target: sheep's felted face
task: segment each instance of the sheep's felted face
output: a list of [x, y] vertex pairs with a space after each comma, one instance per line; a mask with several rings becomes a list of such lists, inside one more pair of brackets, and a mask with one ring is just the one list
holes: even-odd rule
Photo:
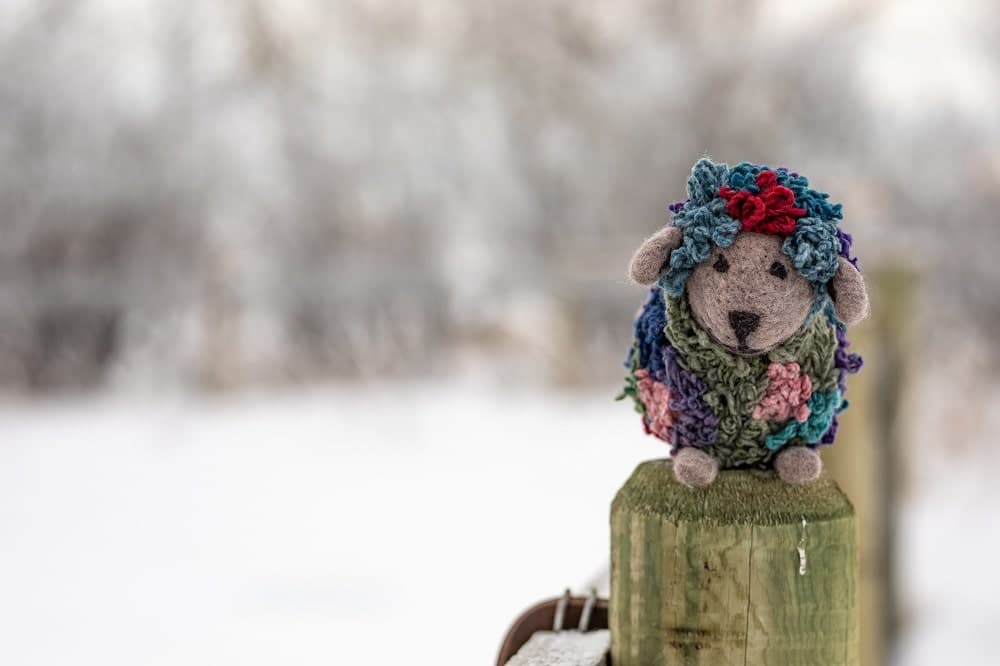
[[715, 247], [709, 257], [694, 268], [687, 282], [687, 296], [695, 319], [717, 342], [738, 353], [748, 355], [764, 353], [790, 337], [800, 329], [810, 313], [814, 297], [812, 284], [794, 269], [788, 256], [782, 252], [782, 237], [752, 232], [741, 232], [729, 247]]

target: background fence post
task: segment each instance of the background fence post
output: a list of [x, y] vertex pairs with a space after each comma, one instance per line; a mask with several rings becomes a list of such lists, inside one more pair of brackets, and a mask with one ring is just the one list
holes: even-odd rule
[[905, 437], [903, 416], [906, 397], [907, 377], [916, 357], [914, 316], [915, 276], [912, 271], [896, 267], [868, 274], [872, 302], [872, 317], [851, 331], [852, 349], [864, 356], [865, 366], [861, 373], [850, 377], [847, 397], [852, 407], [843, 414], [837, 444], [822, 452], [826, 468], [854, 504], [858, 521], [861, 568], [860, 607], [862, 664], [876, 666], [888, 663], [890, 648], [898, 632], [899, 613], [895, 584], [895, 514], [905, 475], [899, 453]]

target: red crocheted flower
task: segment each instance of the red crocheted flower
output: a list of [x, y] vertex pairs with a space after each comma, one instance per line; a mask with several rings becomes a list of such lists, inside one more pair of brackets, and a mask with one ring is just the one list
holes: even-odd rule
[[777, 176], [775, 172], [766, 170], [757, 175], [756, 183], [759, 189], [759, 195], [746, 190], [735, 190], [727, 186], [720, 188], [719, 195], [727, 200], [726, 211], [731, 217], [740, 220], [742, 229], [746, 231], [787, 236], [794, 232], [796, 220], [806, 214], [806, 210], [795, 206], [794, 193], [789, 188], [777, 183]]

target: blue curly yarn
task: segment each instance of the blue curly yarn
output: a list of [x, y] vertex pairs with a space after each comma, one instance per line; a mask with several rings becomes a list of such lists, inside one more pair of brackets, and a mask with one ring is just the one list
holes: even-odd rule
[[828, 194], [814, 190], [808, 187], [808, 179], [796, 173], [789, 173], [784, 167], [776, 170], [778, 183], [791, 189], [795, 195], [796, 205], [807, 210], [808, 216], [829, 221], [842, 219], [842, 205], [838, 203], [830, 203]]
[[717, 197], [719, 188], [725, 184], [728, 171], [728, 166], [724, 163], [717, 164], [705, 157], [696, 162], [688, 179], [686, 189], [688, 197], [688, 204], [695, 206], [704, 206]]
[[782, 249], [798, 272], [815, 285], [825, 285], [837, 272], [840, 243], [834, 223], [819, 218], [807, 217], [798, 220], [793, 234], [785, 239]]
[[659, 284], [672, 296], [682, 295], [688, 277], [695, 266], [710, 255], [713, 244], [722, 247], [731, 245], [740, 229], [740, 223], [725, 213], [726, 201], [718, 195], [719, 189], [725, 185], [728, 167], [724, 164], [716, 164], [704, 158], [695, 163], [687, 184], [688, 200], [675, 216], [673, 224], [683, 230], [682, 244], [670, 254], [669, 269], [661, 278]]
[[626, 368], [646, 368], [654, 378], [661, 382], [665, 381], [666, 369], [662, 349], [667, 343], [664, 331], [666, 326], [667, 319], [665, 309], [665, 304], [659, 289], [653, 287], [648, 298], [634, 324], [634, 333], [635, 345], [631, 348], [625, 363]]
[[727, 185], [734, 189], [745, 189], [759, 194], [759, 189], [756, 183], [757, 177], [764, 168], [760, 165], [755, 165], [747, 162], [743, 162], [731, 168], [729, 172]]

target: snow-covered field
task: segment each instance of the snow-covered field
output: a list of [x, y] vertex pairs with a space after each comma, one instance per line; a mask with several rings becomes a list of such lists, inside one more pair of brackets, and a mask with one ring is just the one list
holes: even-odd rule
[[[529, 390], [506, 391], [454, 383], [382, 388], [334, 388], [282, 396], [247, 396], [222, 400], [110, 398], [0, 406], [0, 664], [146, 665], [161, 664], [489, 664], [510, 621], [529, 603], [598, 578], [606, 565], [608, 502], [637, 462], [664, 452], [642, 434], [633, 412], [604, 394], [553, 395]], [[950, 470], [959, 483], [934, 486], [907, 508], [902, 525], [904, 547], [911, 555], [902, 566], [916, 627], [900, 664], [938, 664], [962, 644], [963, 664], [989, 664], [990, 629], [1000, 625], [997, 605], [1000, 495], [986, 467], [969, 463]]]

